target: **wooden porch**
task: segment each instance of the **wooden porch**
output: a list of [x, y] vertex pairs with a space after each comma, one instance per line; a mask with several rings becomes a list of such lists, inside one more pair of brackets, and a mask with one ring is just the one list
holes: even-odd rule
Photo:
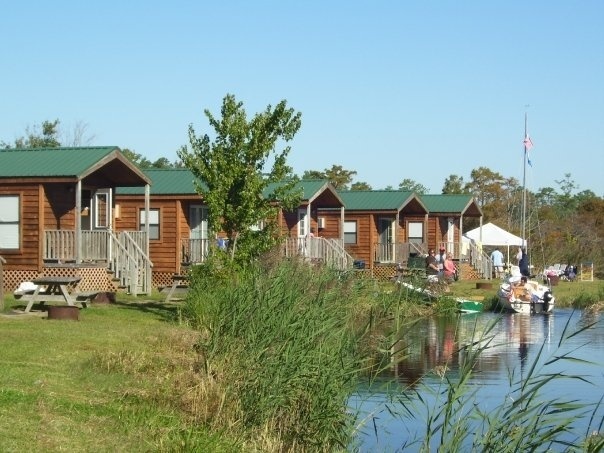
[[92, 263], [105, 266], [118, 282], [118, 286], [135, 295], [151, 292], [151, 269], [153, 265], [148, 255], [148, 248], [147, 233], [143, 231], [127, 231], [115, 232], [107, 230], [81, 231], [79, 235], [74, 230], [45, 230], [44, 235], [42, 259], [47, 264], [70, 264], [81, 265], [85, 263]]

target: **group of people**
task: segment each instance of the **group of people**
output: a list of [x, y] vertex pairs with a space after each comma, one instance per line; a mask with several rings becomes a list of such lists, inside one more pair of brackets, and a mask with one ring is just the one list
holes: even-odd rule
[[[505, 266], [504, 261], [504, 256], [502, 252], [496, 247], [491, 254], [491, 259], [495, 273], [496, 278], [503, 278]], [[530, 269], [528, 255], [525, 248], [519, 246], [516, 258], [521, 275], [525, 277], [530, 277]]]
[[453, 257], [451, 253], [446, 253], [445, 249], [441, 247], [437, 256], [434, 249], [430, 249], [427, 257], [426, 258], [426, 271], [428, 276], [437, 276], [439, 280], [443, 279], [448, 282], [454, 281], [457, 269], [453, 260]]

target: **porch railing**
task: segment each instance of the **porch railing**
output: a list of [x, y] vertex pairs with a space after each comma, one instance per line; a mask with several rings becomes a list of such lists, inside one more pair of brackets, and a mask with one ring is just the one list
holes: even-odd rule
[[[98, 231], [81, 231], [80, 260], [86, 262], [103, 262], [119, 281], [120, 286], [125, 287], [131, 294], [145, 293], [149, 294], [151, 290], [151, 271], [152, 263], [146, 251], [146, 232], [138, 231], [115, 233], [103, 230]], [[75, 230], [48, 230], [44, 231], [43, 261], [55, 261], [63, 263], [75, 262], [77, 258], [75, 235]]]
[[331, 239], [319, 237], [310, 237], [306, 238], [287, 238], [283, 244], [283, 255], [288, 258], [295, 257], [302, 257], [306, 259], [320, 261], [328, 265], [338, 269], [343, 270], [352, 268], [353, 263], [353, 259], [344, 248], [343, 240], [339, 239]]
[[181, 239], [180, 246], [180, 263], [197, 264], [204, 262], [208, 257], [210, 249], [210, 239], [194, 239], [187, 238]]
[[482, 251], [482, 248], [478, 247], [475, 243], [470, 243], [466, 253], [461, 257], [462, 260], [468, 262], [478, 273], [481, 278], [488, 279], [492, 278], [493, 267], [492, 262], [489, 256]]
[[407, 242], [403, 243], [378, 243], [374, 244], [374, 262], [383, 263], [407, 263], [411, 255], [423, 255], [427, 253], [427, 244], [423, 243], [412, 243]]

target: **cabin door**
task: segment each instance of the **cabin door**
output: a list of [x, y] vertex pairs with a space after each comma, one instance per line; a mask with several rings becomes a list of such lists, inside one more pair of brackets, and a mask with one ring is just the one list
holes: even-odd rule
[[451, 253], [454, 257], [455, 256], [454, 252], [455, 250], [454, 233], [455, 232], [454, 225], [454, 220], [451, 216], [447, 220], [447, 245], [446, 249], [447, 253]]
[[92, 229], [91, 213], [92, 197], [92, 192], [86, 189], [81, 191], [81, 231], [88, 231]]
[[189, 211], [190, 242], [189, 247], [190, 253], [189, 260], [192, 262], [202, 262], [207, 255], [209, 248], [208, 210], [206, 206], [198, 205], [191, 205]]
[[92, 200], [92, 206], [90, 210], [90, 225], [92, 230], [111, 230], [112, 226], [112, 218], [111, 214], [112, 200], [112, 189], [99, 189], [94, 192]]
[[378, 257], [380, 262], [394, 262], [396, 254], [395, 253], [395, 219], [391, 218], [379, 218], [378, 223], [378, 233], [379, 237], [378, 252]]
[[306, 209], [299, 209], [298, 216], [298, 238], [305, 238], [309, 233], [309, 221]]

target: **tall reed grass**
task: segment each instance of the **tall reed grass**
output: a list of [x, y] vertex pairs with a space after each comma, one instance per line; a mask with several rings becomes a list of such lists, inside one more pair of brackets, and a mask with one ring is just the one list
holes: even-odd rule
[[235, 274], [206, 268], [199, 270], [193, 280], [192, 292], [181, 315], [202, 333], [199, 349], [204, 358], [205, 373], [219, 383], [221, 394], [220, 424], [251, 437], [250, 441], [268, 451], [330, 451], [347, 448], [354, 418], [345, 410], [348, 396], [356, 386], [361, 367], [358, 350], [363, 331], [354, 328], [354, 280], [341, 280], [327, 269], [317, 269], [302, 263], [293, 262], [274, 267], [252, 266]]

